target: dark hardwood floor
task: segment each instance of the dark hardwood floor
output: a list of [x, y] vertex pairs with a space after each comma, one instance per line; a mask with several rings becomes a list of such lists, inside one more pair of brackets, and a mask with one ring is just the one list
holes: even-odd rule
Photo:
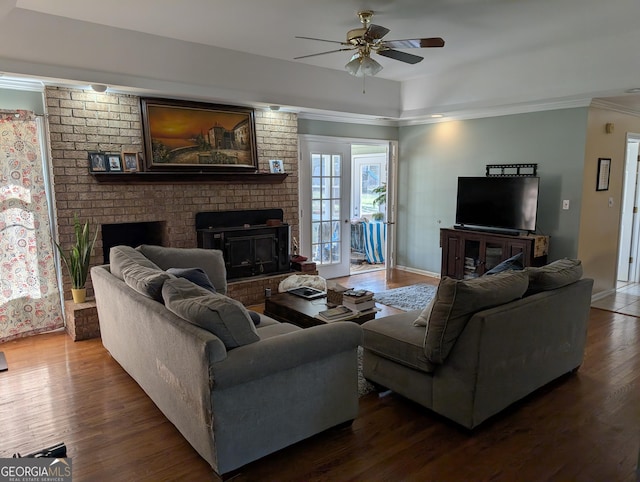
[[[592, 308], [585, 361], [577, 373], [557, 380], [470, 432], [395, 394], [380, 397], [374, 392], [361, 398], [359, 417], [349, 426], [332, 429], [246, 466], [237, 473], [234, 480], [253, 481], [635, 481], [640, 441], [640, 318]], [[0, 344], [6, 355], [10, 371], [0, 373], [0, 457], [10, 457], [14, 452], [27, 453], [64, 441], [73, 460], [74, 481], [103, 481], [218, 480], [206, 462], [202, 460], [130, 377], [110, 357], [98, 340], [73, 342], [65, 333], [53, 333]], [[437, 283], [414, 274], [396, 272], [387, 286], [383, 274], [357, 275], [344, 281], [350, 285], [375, 290], [423, 281]]]

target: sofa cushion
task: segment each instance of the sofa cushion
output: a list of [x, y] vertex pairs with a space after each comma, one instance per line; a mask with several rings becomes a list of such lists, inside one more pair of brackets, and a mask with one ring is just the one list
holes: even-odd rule
[[145, 266], [133, 264], [122, 270], [123, 279], [127, 285], [142, 294], [157, 301], [163, 302], [162, 293], [162, 286], [167, 279], [173, 278], [173, 276], [157, 268], [152, 268]]
[[436, 299], [435, 295], [429, 302], [425, 308], [421, 311], [419, 315], [414, 321], [414, 326], [427, 326], [433, 307], [435, 303]]
[[566, 258], [554, 261], [542, 267], [528, 267], [525, 271], [529, 277], [529, 287], [526, 295], [549, 290], [557, 289], [572, 283], [582, 278], [583, 270], [580, 260]]
[[218, 293], [225, 294], [227, 290], [226, 269], [221, 250], [196, 248], [175, 248], [151, 245], [140, 245], [136, 249], [162, 269], [167, 270], [171, 268], [189, 268], [198, 267], [204, 270]]
[[203, 269], [199, 268], [170, 268], [166, 270], [168, 273], [180, 278], [184, 278], [203, 288], [207, 289], [209, 291], [215, 293], [216, 290], [211, 281]]
[[528, 275], [523, 271], [507, 271], [487, 277], [481, 277], [465, 280], [457, 280], [445, 277], [441, 280], [436, 295], [436, 300], [428, 324], [425, 337], [424, 349], [427, 359], [433, 363], [443, 363], [460, 334], [473, 314], [481, 310], [503, 304], [522, 297], [528, 287]]
[[110, 262], [110, 270], [112, 274], [122, 280], [123, 280], [122, 271], [127, 267], [140, 265], [150, 268], [160, 269], [157, 265], [147, 258], [141, 253], [135, 249], [129, 246], [120, 245], [110, 248], [109, 260]]
[[165, 281], [162, 290], [162, 294], [166, 307], [175, 314], [191, 323], [209, 331], [221, 339], [227, 349], [231, 349], [258, 341], [260, 339], [257, 333], [256, 328], [247, 311], [241, 303], [218, 293], [212, 293], [183, 278], [177, 278]]
[[420, 312], [416, 310], [371, 320], [363, 324], [363, 347], [383, 357], [403, 365], [428, 373], [433, 372], [435, 365], [426, 358], [424, 348], [424, 327], [415, 326], [414, 321]]
[[257, 332], [261, 340], [266, 340], [266, 339], [288, 334], [297, 331], [302, 330], [302, 328], [296, 326], [289, 323], [283, 323], [275, 322], [277, 323], [267, 324], [262, 327], [258, 328]]
[[521, 252], [503, 261], [491, 269], [484, 273], [484, 275], [490, 275], [498, 273], [505, 271], [514, 270], [524, 270], [523, 259], [523, 253]]

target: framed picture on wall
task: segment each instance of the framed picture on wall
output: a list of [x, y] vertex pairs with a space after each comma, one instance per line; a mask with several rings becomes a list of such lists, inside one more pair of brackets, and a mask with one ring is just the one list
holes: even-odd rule
[[106, 164], [105, 154], [101, 152], [89, 152], [88, 155], [89, 164], [89, 168], [90, 172], [108, 172], [107, 162]]
[[144, 154], [146, 171], [161, 171], [174, 170], [191, 171], [214, 170], [227, 172], [246, 171], [258, 172], [254, 114], [254, 109], [248, 108], [166, 99], [141, 98], [142, 124], [145, 150]]
[[605, 191], [609, 189], [611, 162], [611, 158], [599, 158], [598, 163], [597, 182], [596, 191]]

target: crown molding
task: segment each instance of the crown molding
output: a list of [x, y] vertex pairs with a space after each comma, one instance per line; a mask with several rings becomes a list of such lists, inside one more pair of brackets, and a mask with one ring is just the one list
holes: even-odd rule
[[339, 123], [349, 123], [365, 125], [387, 126], [396, 127], [398, 124], [398, 120], [389, 118], [376, 118], [360, 116], [355, 114], [350, 116], [350, 115], [334, 113], [318, 113], [308, 112], [301, 110], [298, 114], [298, 119]]
[[45, 87], [44, 83], [40, 80], [34, 79], [21, 79], [10, 77], [6, 77], [0, 74], [0, 88], [6, 89], [26, 91], [40, 92], [44, 92]]
[[566, 109], [584, 107], [588, 107], [591, 103], [592, 98], [576, 98], [578, 99], [546, 100], [532, 102], [508, 104], [465, 109], [463, 108], [457, 108], [454, 110], [449, 110], [442, 108], [434, 110], [442, 114], [442, 117], [432, 118], [431, 114], [412, 118], [399, 119], [398, 125], [402, 127], [407, 126], [446, 122], [456, 120], [464, 120], [511, 115], [545, 111]]
[[636, 116], [640, 116], [640, 110], [632, 108], [615, 103], [602, 99], [593, 99], [591, 103], [591, 107], [601, 108], [625, 114]]
[[[475, 108], [466, 108], [459, 106], [450, 110], [446, 108], [430, 109], [429, 114], [416, 115], [409, 117], [402, 116], [398, 119], [386, 118], [368, 118], [357, 116], [348, 116], [338, 114], [326, 113], [321, 114], [301, 111], [298, 115], [299, 119], [304, 119], [331, 122], [354, 123], [358, 124], [384, 126], [399, 127], [437, 123], [459, 120], [466, 120], [536, 112], [593, 106], [595, 102], [592, 98], [576, 98], [574, 99], [550, 100], [479, 107]], [[623, 107], [613, 103], [599, 102], [605, 107], [623, 109]], [[442, 117], [433, 118], [431, 113], [435, 111], [442, 113]], [[640, 113], [627, 109], [623, 112], [639, 115]]]

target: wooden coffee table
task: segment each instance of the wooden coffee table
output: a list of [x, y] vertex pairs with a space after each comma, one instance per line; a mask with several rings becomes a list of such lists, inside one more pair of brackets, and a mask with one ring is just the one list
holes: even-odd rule
[[[264, 314], [279, 321], [293, 324], [304, 328], [331, 323], [331, 321], [325, 321], [316, 317], [319, 312], [326, 310], [334, 306], [333, 304], [328, 305], [326, 298], [319, 298], [312, 300], [308, 300], [301, 297], [285, 293], [280, 293], [265, 299], [265, 305]], [[375, 318], [376, 311], [370, 311], [361, 315], [347, 320], [360, 324]]]

